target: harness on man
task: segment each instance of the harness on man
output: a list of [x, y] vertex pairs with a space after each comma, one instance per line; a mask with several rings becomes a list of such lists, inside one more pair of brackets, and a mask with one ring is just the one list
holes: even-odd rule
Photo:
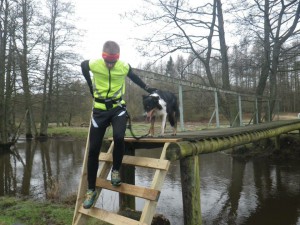
[[107, 110], [109, 110], [113, 108], [113, 104], [119, 104], [122, 100], [122, 98], [114, 99], [109, 98], [105, 99], [94, 98], [95, 102], [96, 102], [100, 103], [105, 104]]

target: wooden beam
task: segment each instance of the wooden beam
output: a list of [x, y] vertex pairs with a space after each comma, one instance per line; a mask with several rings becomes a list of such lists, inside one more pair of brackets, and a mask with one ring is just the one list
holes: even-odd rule
[[210, 153], [225, 150], [237, 146], [254, 142], [264, 139], [268, 138], [275, 137], [281, 134], [290, 132], [299, 129], [300, 125], [299, 120], [298, 123], [295, 123], [287, 125], [278, 126], [271, 128], [266, 128], [263, 130], [256, 131], [254, 130], [235, 135], [224, 137], [207, 138], [200, 140], [188, 141], [184, 141], [172, 143], [168, 146], [166, 158], [172, 161], [182, 159], [186, 157], [207, 153]]
[[97, 208], [85, 209], [82, 206], [79, 211], [80, 213], [93, 217], [111, 224], [126, 225], [147, 225], [146, 223], [142, 223], [138, 221], [113, 213], [107, 211], [102, 209]]
[[201, 209], [200, 194], [200, 183], [199, 160], [199, 156], [191, 156], [193, 157], [188, 157], [181, 160], [180, 161], [181, 180], [182, 188], [182, 193], [184, 217], [184, 225], [201, 225], [202, 223]]
[[[147, 157], [141, 157], [124, 155], [122, 162], [122, 164], [132, 165], [146, 168], [159, 169], [163, 170], [167, 170], [169, 166], [169, 160], [151, 158]], [[112, 154], [110, 153], [100, 153], [99, 158], [100, 161], [112, 162]]]
[[159, 197], [160, 193], [161, 192], [157, 190], [144, 187], [141, 187], [129, 184], [123, 183], [119, 186], [118, 187], [112, 186], [110, 180], [103, 179], [99, 178], [97, 178], [96, 182], [96, 186], [99, 187], [109, 190], [137, 197], [153, 201], [157, 201]]

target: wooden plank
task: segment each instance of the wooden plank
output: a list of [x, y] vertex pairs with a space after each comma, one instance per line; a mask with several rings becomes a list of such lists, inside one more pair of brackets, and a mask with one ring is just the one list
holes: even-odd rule
[[113, 213], [109, 212], [105, 210], [93, 207], [94, 208], [88, 209], [84, 209], [82, 206], [79, 211], [81, 213], [98, 219], [115, 225], [147, 225], [146, 223], [142, 223], [138, 221]]
[[[151, 168], [155, 169], [168, 170], [170, 163], [170, 161], [162, 159], [158, 159], [146, 157], [141, 157], [124, 155], [122, 163], [124, 164], [138, 166], [146, 168]], [[108, 153], [100, 153], [99, 158], [100, 161], [103, 161], [112, 162], [112, 154]]]
[[84, 199], [83, 199], [86, 192], [86, 189], [88, 185], [87, 182], [87, 167], [89, 143], [90, 132], [92, 116], [92, 114], [91, 112], [90, 120], [88, 136], [87, 135], [85, 150], [84, 156], [82, 169], [82, 173], [79, 184], [78, 190], [76, 203], [74, 211], [73, 220], [72, 224], [77, 225], [81, 225], [86, 224], [86, 217], [82, 216], [78, 213], [78, 211], [83, 202]]
[[[182, 140], [182, 138], [178, 137], [150, 137], [146, 138], [136, 139], [132, 137], [126, 137], [124, 138], [125, 142], [134, 142], [151, 143], [160, 143], [173, 142], [177, 142]], [[114, 139], [111, 137], [107, 140], [111, 141]]]
[[160, 193], [160, 191], [153, 189], [146, 188], [124, 183], [121, 185], [117, 187], [112, 186], [110, 182], [110, 180], [100, 179], [102, 178], [97, 178], [96, 182], [96, 186], [99, 187], [113, 191], [137, 197], [153, 201], [157, 201], [159, 197]]
[[[157, 202], [146, 200], [145, 203], [140, 220], [142, 222], [147, 224], [151, 224], [153, 217], [154, 216], [157, 204]], [[161, 190], [162, 187], [164, 182], [165, 177], [167, 173], [167, 171], [157, 170], [156, 171], [154, 175], [153, 181], [150, 188], [156, 189], [157, 190]], [[165, 143], [161, 154], [160, 159], [165, 159], [166, 155], [166, 151], [170, 143]]]

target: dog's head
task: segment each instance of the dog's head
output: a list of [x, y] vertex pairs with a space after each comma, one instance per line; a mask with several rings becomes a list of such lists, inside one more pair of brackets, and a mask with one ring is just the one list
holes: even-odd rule
[[147, 119], [151, 119], [153, 115], [155, 112], [155, 110], [159, 109], [159, 96], [155, 96], [149, 95], [147, 96], [143, 95], [143, 103], [144, 109], [147, 114]]

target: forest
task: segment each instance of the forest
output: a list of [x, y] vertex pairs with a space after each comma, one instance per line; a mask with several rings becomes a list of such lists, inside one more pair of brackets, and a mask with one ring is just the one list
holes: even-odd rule
[[[147, 61], [139, 65], [138, 69], [157, 73], [157, 79], [150, 79], [140, 76], [146, 83], [154, 87], [171, 91], [178, 95], [178, 86], [158, 79], [160, 75], [187, 81], [217, 90], [219, 104], [223, 119], [229, 122], [231, 126], [238, 126], [240, 122], [235, 119], [238, 110], [237, 95], [242, 94], [243, 105], [247, 113], [253, 113], [253, 105], [258, 103], [256, 122], [271, 121], [277, 112], [300, 112], [300, 35], [299, 30], [300, 0], [245, 0], [225, 2], [218, 0], [197, 1], [187, 0], [140, 0], [154, 10], [135, 9], [123, 15], [124, 19], [131, 20], [140, 27], [149, 26], [148, 32], [142, 37], [137, 38], [135, 46]], [[83, 58], [76, 50], [84, 34], [76, 25], [76, 14], [74, 8], [74, 2], [66, 0], [0, 0], [0, 145], [12, 144], [17, 140], [21, 127], [27, 138], [47, 137], [47, 130], [50, 123], [59, 126], [78, 126], [88, 123], [93, 100], [80, 70], [80, 64]], [[214, 106], [214, 93], [203, 89], [184, 86], [183, 91], [185, 121], [196, 122], [210, 119]], [[142, 95], [146, 93], [127, 79], [125, 99], [130, 113], [135, 122], [143, 119]]]

